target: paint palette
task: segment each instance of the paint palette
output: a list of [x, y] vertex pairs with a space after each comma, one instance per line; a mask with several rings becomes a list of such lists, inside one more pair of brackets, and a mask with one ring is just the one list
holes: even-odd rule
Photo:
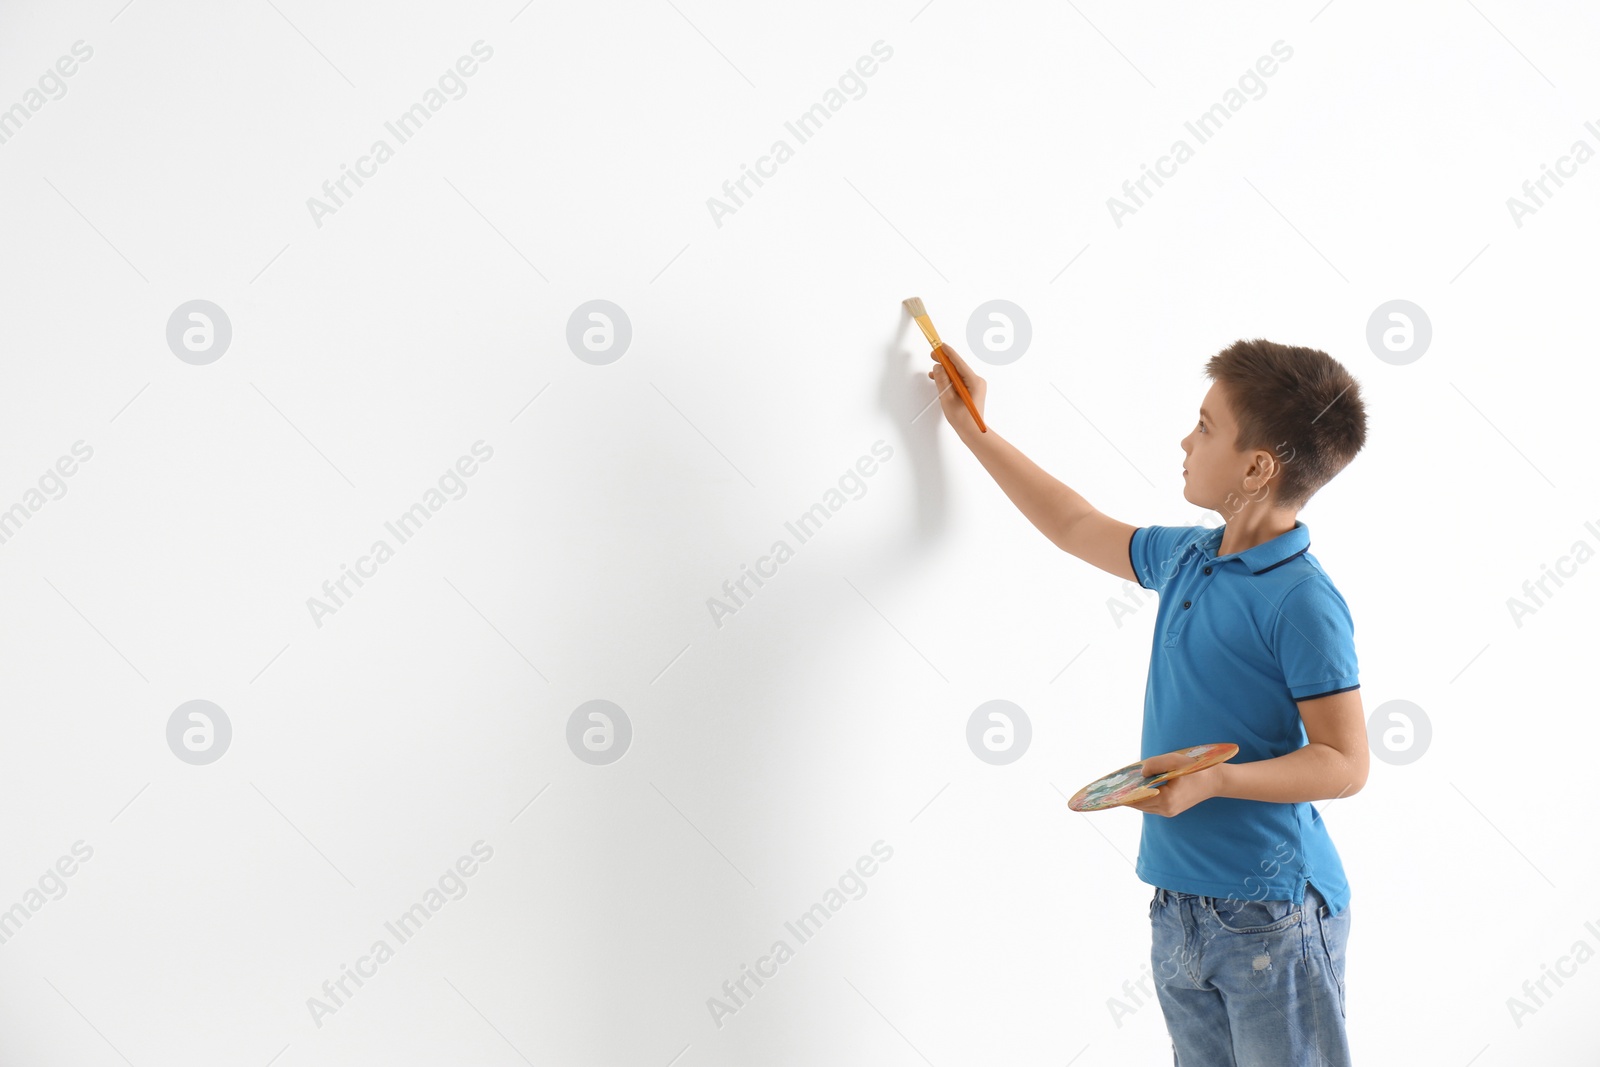
[[1170, 779], [1210, 767], [1230, 759], [1240, 750], [1234, 743], [1210, 743], [1190, 747], [1163, 754], [1167, 756], [1183, 756], [1192, 762], [1157, 775], [1145, 776], [1140, 772], [1145, 760], [1141, 760], [1118, 769], [1086, 785], [1069, 799], [1069, 809], [1076, 811], [1095, 811], [1128, 804], [1157, 795], [1156, 786]]

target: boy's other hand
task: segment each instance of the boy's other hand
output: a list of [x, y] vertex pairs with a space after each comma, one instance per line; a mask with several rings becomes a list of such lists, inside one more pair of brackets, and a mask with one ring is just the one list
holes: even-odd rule
[[[1216, 773], [1227, 764], [1222, 763], [1180, 777], [1169, 779], [1155, 787], [1158, 795], [1124, 805], [1150, 813], [1169, 817], [1174, 816], [1203, 801], [1219, 795], [1224, 775]], [[1191, 761], [1180, 753], [1171, 753], [1143, 760], [1140, 772], [1147, 777], [1184, 766]]]
[[[929, 374], [938, 388], [941, 408], [947, 420], [960, 433], [979, 433], [976, 423], [943, 367], [935, 355], [935, 365]], [[987, 384], [985, 379], [975, 374], [965, 360], [947, 343], [945, 348], [981, 416], [984, 412]]]

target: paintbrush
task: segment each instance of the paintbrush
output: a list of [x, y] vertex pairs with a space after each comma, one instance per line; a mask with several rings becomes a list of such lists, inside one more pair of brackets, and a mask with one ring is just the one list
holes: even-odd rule
[[978, 411], [952, 358], [955, 352], [942, 342], [927, 313], [923, 302], [919, 297], [904, 299], [903, 304], [933, 348], [932, 356], [940, 362], [956, 391], [967, 407], [981, 432], [987, 432], [986, 424]]

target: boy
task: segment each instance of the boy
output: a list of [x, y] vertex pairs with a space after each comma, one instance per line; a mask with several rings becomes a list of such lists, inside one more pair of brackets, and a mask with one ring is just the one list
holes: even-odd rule
[[[1212, 381], [1192, 431], [1182, 439], [1185, 500], [1223, 515], [1223, 526], [1135, 527], [1102, 514], [994, 432], [981, 433], [940, 365], [931, 370], [945, 417], [1015, 505], [1055, 545], [1102, 569], [1160, 593], [1140, 741], [1147, 776], [1183, 763], [1149, 756], [1218, 740], [1239, 744], [1231, 761], [1163, 783], [1157, 796], [1135, 804], [1144, 814], [1136, 874], [1151, 886], [1152, 968], [1178, 1067], [1347, 1067], [1344, 970], [1350, 891], [1337, 850], [1311, 801], [1352, 796], [1364, 786], [1368, 771], [1368, 749], [1350, 612], [1338, 590], [1309, 551], [1309, 529], [1296, 515], [1313, 493], [1346, 466], [1365, 443], [1366, 419], [1357, 381], [1325, 352], [1259, 340], [1240, 340], [1209, 359], [1204, 371]], [[954, 364], [981, 413], [987, 384], [957, 355]]]

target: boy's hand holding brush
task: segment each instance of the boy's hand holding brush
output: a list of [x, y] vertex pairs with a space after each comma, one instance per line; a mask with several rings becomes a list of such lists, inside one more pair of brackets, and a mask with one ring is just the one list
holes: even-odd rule
[[[975, 374], [967, 363], [949, 345], [940, 345], [945, 361], [936, 365], [928, 373], [938, 388], [941, 407], [946, 418], [963, 437], [970, 433], [988, 433], [987, 427], [982, 421], [987, 389], [986, 380]], [[960, 394], [947, 367], [951, 367], [964, 385], [966, 396]]]
[[903, 301], [934, 348], [933, 355], [939, 364], [928, 372], [939, 391], [939, 399], [944, 415], [963, 442], [1027, 519], [1058, 547], [1102, 569], [1125, 578], [1132, 578], [1128, 544], [1134, 527], [1100, 513], [1086, 499], [1033, 462], [999, 433], [988, 429], [981, 418], [988, 386], [950, 346], [940, 342], [919, 298]]
[[987, 433], [987, 427], [982, 417], [986, 387], [985, 379], [977, 376], [953, 348], [941, 341], [920, 298], [913, 297], [902, 301], [933, 348], [932, 356], [940, 364], [928, 373], [938, 387], [941, 406], [948, 421], [963, 437], [968, 432]]

